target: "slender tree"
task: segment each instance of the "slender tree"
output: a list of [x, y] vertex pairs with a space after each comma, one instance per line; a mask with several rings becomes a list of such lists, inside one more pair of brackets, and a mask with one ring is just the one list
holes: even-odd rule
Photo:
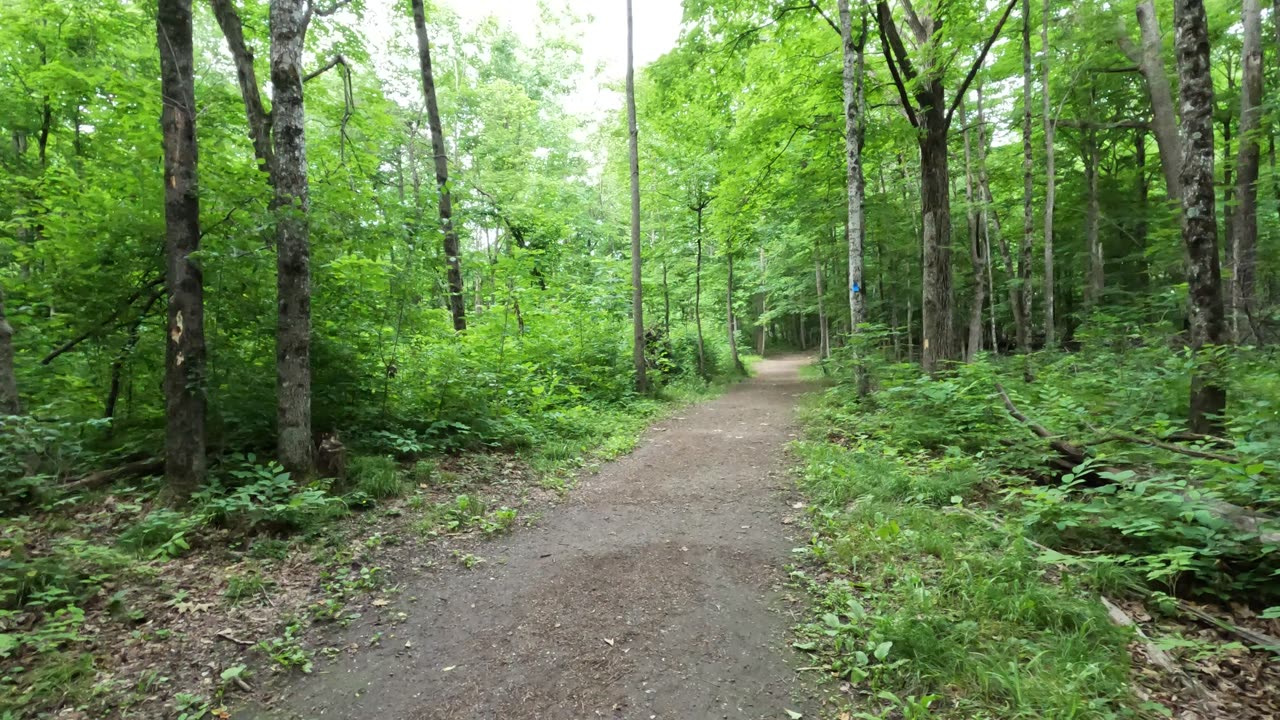
[[626, 91], [629, 137], [631, 224], [631, 254], [633, 337], [633, 359], [637, 392], [647, 392], [648, 387], [645, 358], [645, 339], [643, 315], [642, 271], [641, 248], [638, 132], [634, 76], [634, 28], [632, 12], [632, 0], [627, 0], [627, 58]]
[[1221, 281], [1217, 230], [1212, 113], [1214, 105], [1208, 26], [1203, 0], [1175, 0], [1175, 43], [1182, 107], [1182, 161], [1179, 179], [1182, 189], [1182, 235], [1186, 249], [1190, 315], [1190, 344], [1200, 361], [1192, 377], [1189, 422], [1193, 432], [1208, 433], [1219, 427], [1227, 399], [1226, 390], [1214, 371], [1216, 366], [1205, 346], [1221, 346], [1228, 341]]
[[1018, 328], [1018, 344], [1021, 351], [1026, 352], [1030, 346], [1032, 307], [1031, 276], [1031, 262], [1034, 227], [1034, 212], [1033, 208], [1034, 192], [1032, 127], [1032, 95], [1031, 6], [1029, 0], [1022, 0], [1022, 101], [1023, 235], [1019, 246], [1017, 282], [1022, 323]]
[[1235, 191], [1237, 202], [1233, 226], [1234, 236], [1226, 241], [1233, 244], [1233, 260], [1232, 307], [1245, 318], [1243, 323], [1236, 317], [1233, 326], [1249, 328], [1255, 341], [1257, 337], [1254, 321], [1256, 302], [1255, 294], [1258, 234], [1257, 211], [1257, 185], [1259, 173], [1263, 78], [1263, 66], [1261, 9], [1259, 0], [1243, 0], [1242, 15], [1243, 35], [1242, 58], [1242, 80], [1240, 90], [1239, 150]]
[[183, 501], [206, 479], [206, 452], [205, 345], [202, 271], [192, 255], [199, 251], [200, 239], [196, 113], [193, 65], [192, 0], [159, 0], [157, 11], [157, 36], [161, 69], [166, 245], [166, 285], [168, 296], [168, 322], [164, 384], [166, 415], [165, 470], [167, 484], [175, 499]]
[[16, 377], [13, 345], [12, 340], [14, 331], [5, 314], [5, 301], [4, 290], [0, 286], [0, 415], [15, 415], [20, 413], [21, 406]]
[[[865, 200], [865, 181], [862, 156], [865, 135], [864, 52], [866, 33], [866, 18], [863, 12], [861, 29], [855, 37], [849, 0], [837, 0], [842, 46], [843, 68], [842, 72], [845, 124], [848, 256], [848, 290], [851, 333], [857, 335], [866, 319], [866, 291], [864, 275], [864, 249], [866, 226], [864, 210]], [[857, 368], [859, 394], [866, 395], [869, 391], [869, 375], [864, 365], [859, 361]]]
[[1050, 0], [1044, 0], [1041, 29], [1042, 53], [1042, 119], [1045, 147], [1045, 167], [1046, 187], [1043, 226], [1044, 230], [1043, 247], [1044, 277], [1043, 281], [1045, 312], [1045, 346], [1051, 349], [1056, 345], [1055, 332], [1056, 327], [1055, 312], [1054, 225], [1056, 194], [1055, 143], [1055, 127], [1051, 104], [1049, 28], [1051, 17]]
[[436, 182], [439, 195], [439, 212], [444, 238], [449, 298], [448, 302], [455, 330], [460, 332], [466, 329], [465, 305], [463, 294], [459, 239], [452, 218], [452, 197], [449, 183], [447, 154], [435, 87], [423, 0], [412, 0], [412, 9], [419, 53], [420, 70], [431, 138]]
[[1157, 142], [1168, 198], [1176, 204], [1182, 196], [1179, 177], [1180, 157], [1180, 145], [1176, 114], [1169, 79], [1164, 67], [1162, 39], [1155, 8], [1154, 0], [1140, 0], [1135, 8], [1141, 39], [1141, 48], [1135, 48], [1123, 28], [1119, 35], [1119, 42], [1123, 51], [1138, 68], [1146, 83], [1152, 109], [1152, 129]]
[[307, 475], [312, 471], [314, 454], [311, 425], [311, 372], [310, 361], [311, 309], [309, 223], [310, 204], [306, 149], [302, 59], [306, 32], [311, 13], [305, 0], [271, 0], [269, 17], [271, 41], [270, 68], [273, 96], [271, 116], [275, 175], [275, 191], [278, 317], [276, 335], [277, 371], [277, 411], [278, 455], [283, 467], [296, 474]]
[[965, 355], [967, 361], [972, 361], [981, 350], [984, 331], [983, 311], [987, 293], [989, 260], [984, 254], [990, 249], [986, 238], [987, 228], [978, 212], [980, 203], [976, 199], [970, 129], [966, 121], [966, 108], [962, 101], [959, 110], [963, 134], [965, 193], [969, 248], [973, 279], [973, 300], [971, 304]]
[[1085, 230], [1088, 259], [1085, 299], [1086, 307], [1093, 307], [1100, 300], [1105, 284], [1105, 260], [1099, 230], [1100, 219], [1099, 178], [1100, 153], [1095, 130], [1085, 129], [1083, 133], [1085, 179], [1086, 183], [1086, 201]]

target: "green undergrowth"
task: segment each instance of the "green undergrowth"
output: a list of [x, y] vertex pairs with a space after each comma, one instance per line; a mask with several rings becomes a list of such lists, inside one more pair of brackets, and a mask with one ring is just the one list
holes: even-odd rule
[[[861, 717], [1098, 718], [1163, 715], [1164, 709], [1138, 701], [1130, 683], [1129, 633], [1110, 626], [1098, 596], [1141, 599], [1151, 614], [1172, 620], [1177, 596], [1265, 617], [1280, 615], [1280, 549], [1274, 539], [1280, 510], [1280, 379], [1272, 353], [1242, 348], [1218, 361], [1231, 398], [1221, 440], [1188, 439], [1184, 423], [1191, 361], [1184, 352], [1114, 319], [1100, 318], [1079, 332], [1080, 351], [979, 359], [934, 379], [868, 351], [871, 395], [859, 399], [851, 354], [839, 355], [822, 368], [832, 382], [803, 412], [808, 437], [796, 444], [802, 488], [812, 501], [813, 536], [795, 576], [816, 598], [814, 621], [801, 628], [799, 646], [862, 694]], [[998, 390], [1002, 386], [1021, 414], [1087, 453], [1084, 462], [1062, 467], [1061, 455], [1009, 412]], [[1265, 519], [1254, 525], [1239, 524], [1224, 508]], [[1180, 657], [1178, 637], [1156, 637], [1156, 642]], [[1198, 646], [1197, 653], [1226, 653], [1231, 643]], [[1195, 451], [1191, 455], [1158, 446], [1159, 442]]]
[[817, 662], [864, 693], [862, 717], [1049, 718], [1099, 718], [1132, 716], [1136, 705], [1126, 686], [1129, 663], [1126, 635], [1110, 625], [1096, 597], [1075, 578], [1051, 572], [1028, 541], [999, 532], [960, 511], [966, 499], [980, 496], [986, 488], [982, 470], [959, 456], [933, 460], [902, 454], [871, 440], [851, 449], [822, 441], [804, 441], [794, 447], [803, 464], [802, 487], [813, 500], [813, 536], [793, 577], [814, 595], [814, 621], [799, 627], [796, 647], [813, 654]]

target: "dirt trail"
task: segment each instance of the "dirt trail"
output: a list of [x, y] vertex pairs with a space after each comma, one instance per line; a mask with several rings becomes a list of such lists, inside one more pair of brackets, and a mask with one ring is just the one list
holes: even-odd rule
[[[501, 720], [787, 718], [786, 708], [816, 718], [813, 694], [798, 683], [794, 667], [799, 658], [787, 646], [788, 616], [780, 589], [793, 541], [783, 520], [794, 513], [783, 451], [792, 434], [795, 397], [808, 389], [797, 376], [804, 357], [760, 362], [756, 377], [652, 427], [635, 452], [586, 477], [563, 504], [544, 515], [535, 526], [484, 546], [481, 552], [490, 561], [469, 572], [398, 579], [407, 620], [386, 630], [382, 645], [318, 665], [315, 673], [298, 680], [275, 703], [278, 713], [252, 713], [238, 717]], [[347, 643], [364, 641], [372, 628], [351, 628]]]

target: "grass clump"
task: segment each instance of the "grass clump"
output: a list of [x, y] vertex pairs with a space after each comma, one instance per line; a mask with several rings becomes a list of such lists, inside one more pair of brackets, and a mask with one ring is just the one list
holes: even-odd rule
[[348, 466], [348, 473], [355, 489], [372, 499], [382, 499], [401, 496], [405, 489], [405, 482], [394, 459], [389, 456], [358, 456], [352, 458]]

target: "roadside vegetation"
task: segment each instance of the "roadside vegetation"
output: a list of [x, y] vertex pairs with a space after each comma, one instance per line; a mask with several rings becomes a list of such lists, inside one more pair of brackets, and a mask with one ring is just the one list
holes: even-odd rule
[[[855, 717], [961, 718], [1268, 717], [1280, 702], [1275, 693], [1280, 645], [1280, 526], [1277, 522], [1280, 429], [1275, 412], [1277, 379], [1270, 351], [1237, 351], [1223, 370], [1233, 396], [1243, 398], [1221, 437], [1190, 437], [1179, 419], [1186, 413], [1188, 357], [1134, 318], [1098, 315], [1081, 332], [1078, 352], [979, 359], [937, 379], [880, 355], [868, 361], [875, 392], [859, 400], [857, 368], [847, 348], [823, 364], [833, 383], [805, 412], [807, 438], [795, 444], [802, 486], [812, 501], [813, 536], [792, 577], [814, 594], [814, 621], [799, 628], [796, 645], [842, 681], [843, 701]], [[1063, 455], [1064, 445], [1084, 458]], [[1053, 433], [1042, 438], [1032, 425]]]

